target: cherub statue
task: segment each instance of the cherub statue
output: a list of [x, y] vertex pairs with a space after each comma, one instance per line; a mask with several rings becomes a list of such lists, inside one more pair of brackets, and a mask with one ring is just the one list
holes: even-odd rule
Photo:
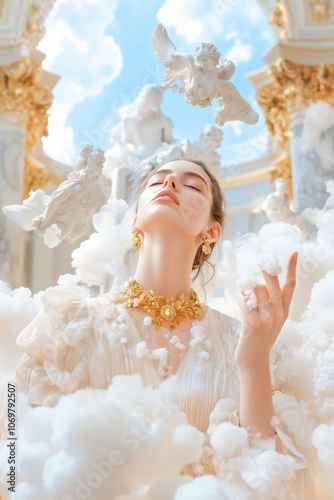
[[270, 222], [278, 222], [280, 221], [298, 225], [301, 223], [301, 217], [290, 209], [290, 199], [287, 193], [287, 181], [283, 178], [277, 178], [275, 182], [275, 192], [268, 195], [262, 205], [262, 210], [266, 213], [267, 217]]
[[80, 152], [72, 171], [64, 182], [53, 192], [51, 196], [47, 196], [42, 190], [31, 192], [28, 199], [18, 206], [14, 205], [3, 208], [4, 213], [26, 230], [36, 230], [37, 234], [44, 237], [45, 244], [51, 248], [55, 247], [60, 241], [66, 244], [71, 244], [86, 234], [90, 227], [92, 216], [100, 210], [107, 200], [97, 183], [100, 174], [105, 160], [103, 151], [99, 149], [94, 150], [91, 146], [87, 145]]
[[142, 159], [150, 157], [155, 151], [165, 143], [170, 144], [172, 141], [172, 121], [161, 112], [160, 107], [162, 100], [162, 92], [157, 84], [148, 84], [141, 89], [136, 99], [131, 103], [122, 107], [119, 112], [121, 118], [120, 122], [116, 124], [112, 131], [111, 137], [114, 147], [106, 151], [106, 162], [104, 168], [104, 174], [112, 180], [112, 198], [116, 198], [127, 199], [129, 186], [128, 184], [132, 177], [141, 176], [141, 171], [137, 171], [137, 167], [140, 163]]
[[[187, 102], [193, 105], [204, 107], [210, 106], [213, 99], [217, 98], [221, 107], [216, 109], [215, 121], [217, 125], [221, 127], [228, 121], [239, 120], [249, 124], [255, 124], [258, 120], [259, 116], [252, 108], [248, 102], [244, 100], [234, 85], [228, 81], [235, 71], [234, 63], [225, 58], [221, 60], [219, 50], [211, 43], [202, 43], [195, 48], [194, 55], [179, 53], [170, 39], [164, 26], [160, 23], [155, 30], [152, 42], [157, 60], [163, 62], [167, 69], [160, 83], [160, 88], [164, 89], [171, 88], [173, 92], [185, 93]], [[181, 83], [180, 87], [176, 84], [172, 85], [178, 79]]]

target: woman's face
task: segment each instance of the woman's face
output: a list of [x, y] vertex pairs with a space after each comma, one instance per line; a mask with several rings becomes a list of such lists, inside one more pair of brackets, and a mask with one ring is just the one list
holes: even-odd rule
[[181, 231], [183, 235], [198, 238], [201, 234], [205, 235], [210, 227], [212, 199], [211, 182], [210, 178], [200, 166], [189, 161], [180, 160], [167, 163], [157, 170], [149, 179], [145, 188], [140, 197], [138, 206], [137, 219], [136, 223], [143, 232], [149, 232], [154, 225], [163, 226], [166, 230], [171, 227], [176, 231]]

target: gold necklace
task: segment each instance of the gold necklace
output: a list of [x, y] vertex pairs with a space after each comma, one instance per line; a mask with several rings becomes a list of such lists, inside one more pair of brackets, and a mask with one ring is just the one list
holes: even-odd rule
[[139, 309], [153, 316], [152, 322], [155, 326], [156, 330], [162, 325], [163, 321], [169, 321], [169, 330], [172, 330], [189, 316], [194, 319], [198, 319], [201, 315], [202, 307], [195, 291], [191, 289], [190, 297], [185, 297], [183, 293], [177, 301], [173, 297], [168, 300], [165, 295], [158, 296], [151, 290], [145, 292], [142, 286], [134, 279], [130, 279], [121, 293], [127, 297], [127, 307], [133, 309]]

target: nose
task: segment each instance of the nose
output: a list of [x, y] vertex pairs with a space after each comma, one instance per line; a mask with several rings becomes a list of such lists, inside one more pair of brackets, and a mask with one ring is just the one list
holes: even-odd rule
[[173, 189], [177, 191], [178, 191], [178, 183], [176, 175], [171, 173], [167, 175], [166, 175], [162, 188], [166, 188]]

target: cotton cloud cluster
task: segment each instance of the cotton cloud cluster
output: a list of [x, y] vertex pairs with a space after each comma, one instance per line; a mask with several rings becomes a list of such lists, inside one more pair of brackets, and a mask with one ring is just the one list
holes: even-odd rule
[[[188, 425], [185, 415], [180, 413], [168, 394], [173, 394], [173, 381], [169, 380], [156, 390], [144, 386], [139, 375], [115, 377], [108, 390], [85, 389], [61, 398], [55, 408], [40, 407], [32, 408], [27, 404], [24, 395], [20, 399], [20, 411], [18, 468], [19, 482], [15, 496], [16, 500], [69, 500], [87, 498], [91, 500], [105, 500], [129, 498], [132, 493], [143, 491], [165, 477], [178, 475], [183, 466], [187, 463], [199, 460], [204, 436], [196, 429]], [[0, 456], [0, 478], [5, 484], [7, 467], [7, 449], [3, 445]]]
[[33, 295], [28, 288], [21, 287], [13, 291], [5, 282], [0, 281], [0, 329], [1, 333], [0, 338], [0, 377], [1, 381], [0, 388], [0, 414], [4, 396], [7, 386], [7, 381], [13, 381], [15, 377], [15, 369], [22, 354], [15, 343], [17, 337], [20, 332], [36, 315], [42, 306], [41, 299], [42, 292]]
[[113, 280], [119, 272], [123, 265], [125, 251], [131, 248], [131, 225], [130, 220], [122, 222], [127, 206], [125, 200], [109, 200], [107, 204], [103, 206], [99, 213], [93, 216], [92, 221], [97, 232], [92, 233], [89, 239], [81, 243], [80, 247], [72, 252], [73, 259], [72, 264], [76, 270], [76, 274], [78, 278], [89, 286], [98, 285], [102, 287], [102, 289], [109, 290], [113, 283]]

